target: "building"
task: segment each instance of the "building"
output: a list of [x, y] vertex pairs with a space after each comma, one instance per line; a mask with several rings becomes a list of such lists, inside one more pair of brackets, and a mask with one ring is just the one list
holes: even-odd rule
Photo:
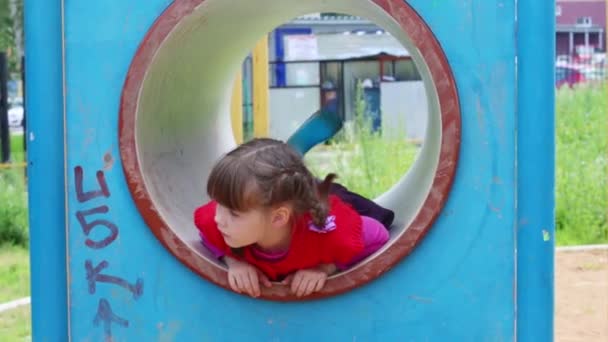
[[[358, 101], [362, 100], [366, 103], [364, 115], [371, 117], [374, 130], [380, 130], [385, 134], [397, 134], [415, 140], [421, 140], [425, 131], [427, 111], [426, 95], [420, 75], [409, 53], [400, 42], [382, 28], [363, 18], [331, 13], [324, 13], [299, 17], [277, 28], [269, 35], [270, 130], [273, 135], [284, 139], [311, 114], [323, 107], [329, 100], [338, 99], [338, 114], [346, 121], [353, 120]], [[358, 96], [358, 85], [363, 88]]]
[[577, 57], [580, 56], [588, 56], [593, 53], [606, 51], [606, 0], [556, 0], [556, 55], [565, 55]]

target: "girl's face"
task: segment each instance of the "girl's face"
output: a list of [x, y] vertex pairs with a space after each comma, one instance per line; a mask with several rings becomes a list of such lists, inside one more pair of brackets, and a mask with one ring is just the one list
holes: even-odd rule
[[218, 204], [216, 209], [215, 218], [219, 230], [223, 236], [224, 240], [229, 247], [234, 248], [239, 248], [254, 244], [262, 239], [271, 227], [270, 213], [262, 209], [254, 209], [243, 212], [237, 212], [229, 209]]

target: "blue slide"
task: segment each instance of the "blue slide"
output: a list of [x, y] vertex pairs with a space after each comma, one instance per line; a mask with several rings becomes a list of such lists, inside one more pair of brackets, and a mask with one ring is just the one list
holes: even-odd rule
[[338, 114], [338, 101], [334, 99], [321, 109], [310, 116], [286, 142], [302, 155], [318, 144], [324, 142], [334, 136], [342, 127], [343, 123]]

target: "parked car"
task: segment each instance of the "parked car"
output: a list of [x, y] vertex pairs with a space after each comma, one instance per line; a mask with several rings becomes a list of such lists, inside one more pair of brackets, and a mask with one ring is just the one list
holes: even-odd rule
[[10, 127], [20, 127], [23, 125], [24, 113], [23, 102], [21, 98], [9, 99], [8, 103], [9, 107], [8, 112], [8, 121]]
[[603, 81], [608, 79], [607, 74], [607, 70], [601, 65], [591, 65], [593, 66], [588, 66], [581, 69], [580, 70], [586, 80], [593, 81]]
[[572, 63], [572, 57], [569, 55], [558, 55], [556, 59], [556, 64], [558, 65], [563, 64], [567, 64]]
[[570, 87], [580, 83], [585, 82], [586, 79], [583, 73], [577, 68], [570, 66], [560, 65], [556, 65], [555, 71], [556, 81], [556, 87], [559, 88], [564, 85], [568, 85]]

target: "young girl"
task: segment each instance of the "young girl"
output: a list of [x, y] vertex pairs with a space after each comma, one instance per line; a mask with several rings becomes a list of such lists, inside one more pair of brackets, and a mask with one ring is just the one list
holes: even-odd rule
[[194, 219], [204, 245], [228, 265], [228, 282], [234, 291], [256, 297], [260, 295], [260, 283], [267, 287], [273, 286], [271, 281], [278, 281], [289, 286], [296, 296], [305, 296], [322, 289], [328, 276], [339, 270], [343, 270], [375, 252], [389, 240], [388, 232], [382, 224], [374, 219], [359, 214], [336, 196], [328, 194], [335, 175], [329, 174], [320, 184], [304, 165], [301, 157], [285, 143], [266, 138], [252, 140], [238, 147], [219, 160], [212, 170], [207, 183], [207, 191], [212, 201], [194, 211]]

